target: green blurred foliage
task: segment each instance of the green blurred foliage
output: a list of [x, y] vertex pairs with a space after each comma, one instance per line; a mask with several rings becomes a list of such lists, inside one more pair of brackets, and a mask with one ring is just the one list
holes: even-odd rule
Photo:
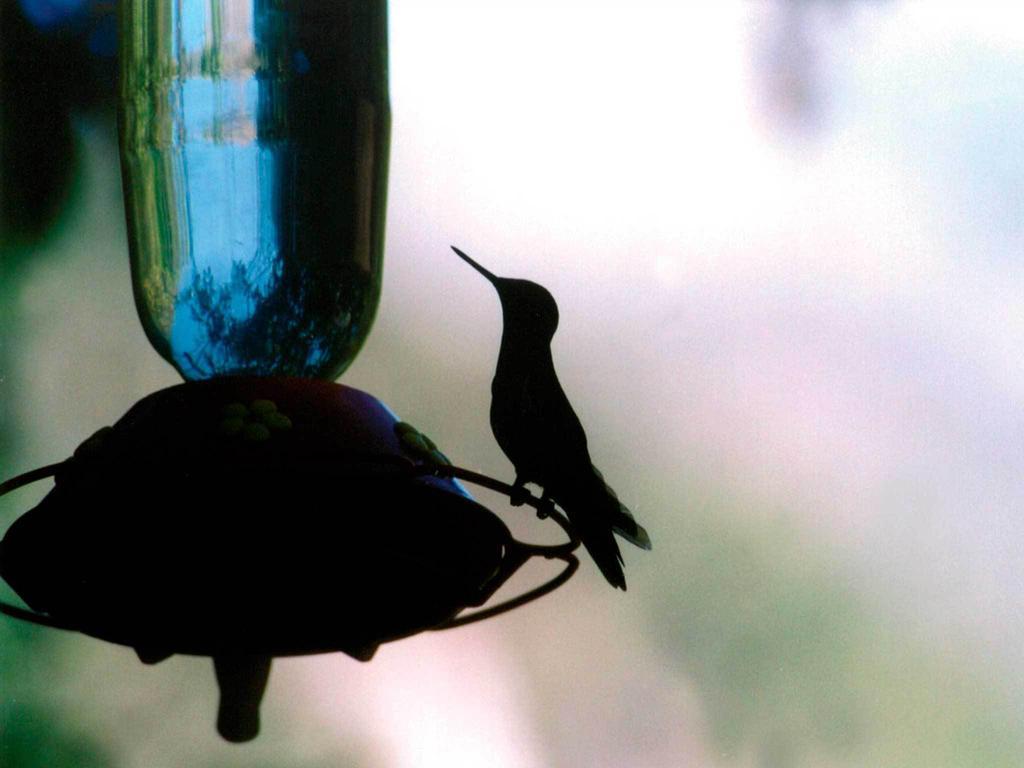
[[63, 766], [70, 768], [106, 768], [113, 765], [108, 754], [101, 750], [91, 738], [72, 731], [58, 712], [37, 704], [10, 700], [0, 702], [0, 764], [8, 768], [59, 768]]
[[737, 513], [737, 501], [722, 497], [687, 519], [685, 535], [665, 542], [658, 554], [679, 565], [663, 585], [664, 598], [655, 615], [668, 652], [697, 686], [709, 716], [712, 736], [718, 747], [731, 755], [755, 754], [756, 764], [768, 768], [794, 768], [827, 764], [900, 766], [904, 768], [997, 768], [1024, 765], [1024, 730], [1018, 717], [1019, 697], [994, 683], [993, 670], [962, 665], [960, 654], [950, 658], [930, 648], [927, 642], [907, 635], [905, 627], [862, 597], [830, 547], [812, 543], [782, 515], [764, 518]]
[[[0, 617], [0, 701], [0, 766], [10, 768], [108, 768], [117, 764], [102, 747], [94, 735], [78, 732], [53, 702], [52, 692], [60, 683], [60, 675], [68, 671], [58, 662], [67, 653], [61, 650], [59, 636], [53, 631]], [[7, 465], [6, 456], [0, 453], [0, 467]], [[2, 598], [11, 600], [10, 590], [4, 589]]]
[[47, 237], [73, 197], [80, 155], [74, 138], [73, 115], [84, 110], [105, 115], [113, 128], [114, 60], [90, 54], [82, 30], [69, 28], [42, 32], [32, 25], [23, 14], [18, 0], [0, 0], [0, 201], [0, 269], [5, 262], [25, 254], [27, 249]]
[[[42, 244], [58, 230], [65, 204], [74, 199], [75, 179], [69, 115], [31, 114], [35, 102], [29, 97], [26, 102], [2, 110], [3, 123], [0, 127], [0, 154], [4, 168], [0, 196], [0, 370], [0, 480], [11, 476], [10, 467], [21, 466], [17, 458], [21, 440], [17, 406], [9, 400], [9, 393], [17, 391], [16, 344], [24, 325], [19, 311], [21, 290]], [[76, 732], [50, 696], [61, 672], [50, 664], [60, 655], [58, 637], [50, 631], [0, 616], [0, 736], [0, 766], [6, 768], [109, 768], [117, 764], [92, 735]], [[52, 122], [53, 132], [46, 135], [51, 144], [43, 148], [38, 142], [28, 147], [12, 138], [27, 132], [11, 130], [17, 120]], [[6, 29], [0, 98], [7, 101], [19, 91], [10, 84], [12, 52], [5, 42], [12, 39]], [[0, 531], [13, 522], [18, 497], [0, 500]], [[0, 594], [4, 600], [13, 600], [11, 591], [5, 588]], [[3, 15], [5, 23], [13, 17], [5, 6]]]

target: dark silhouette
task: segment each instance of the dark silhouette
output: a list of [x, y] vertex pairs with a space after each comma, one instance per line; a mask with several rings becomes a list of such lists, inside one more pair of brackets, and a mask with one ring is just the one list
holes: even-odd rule
[[[250, 741], [259, 732], [259, 710], [273, 657], [341, 651], [360, 661], [370, 661], [379, 645], [427, 630], [452, 628], [498, 615], [550, 592], [572, 576], [578, 563], [569, 523], [556, 511], [549, 517], [570, 536], [565, 544], [537, 545], [518, 542], [500, 519], [471, 498], [456, 478], [511, 495], [513, 487], [450, 464], [432, 441], [367, 393], [325, 381], [283, 378], [221, 377], [163, 389], [137, 402], [114, 426], [101, 428], [64, 461], [0, 482], [0, 496], [37, 480], [54, 477], [55, 485], [36, 507], [17, 518], [0, 540], [0, 577], [28, 604], [28, 609], [0, 602], [0, 614], [50, 627], [76, 631], [134, 648], [141, 662], [153, 665], [176, 653], [212, 657], [221, 694], [216, 727], [231, 742]], [[481, 609], [512, 575], [534, 557], [563, 560], [565, 567], [557, 576], [521, 595]], [[524, 501], [540, 509], [540, 500], [526, 494]]]
[[243, 743], [251, 740], [257, 736], [260, 728], [259, 709], [269, 676], [271, 664], [271, 656], [239, 656], [226, 655], [212, 657], [220, 695], [216, 729], [228, 742]]
[[585, 432], [558, 380], [549, 346], [558, 324], [557, 302], [543, 286], [527, 280], [497, 277], [452, 245], [454, 252], [490, 281], [498, 292], [503, 314], [503, 333], [492, 389], [490, 420], [495, 439], [517, 471], [514, 487], [522, 491], [526, 483], [533, 482], [543, 487], [545, 497], [563, 508], [575, 532], [608, 581], [614, 586], [626, 590], [622, 556], [613, 533], [646, 550], [652, 546], [647, 533], [634, 519], [590, 461]]

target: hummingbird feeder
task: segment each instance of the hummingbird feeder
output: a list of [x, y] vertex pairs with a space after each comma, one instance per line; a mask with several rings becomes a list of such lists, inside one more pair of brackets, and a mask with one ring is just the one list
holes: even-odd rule
[[[146, 664], [178, 654], [212, 656], [221, 693], [217, 730], [230, 741], [249, 741], [259, 731], [259, 706], [273, 657], [339, 651], [366, 662], [381, 644], [427, 630], [448, 629], [493, 616], [542, 596], [568, 581], [578, 566], [573, 528], [551, 504], [507, 484], [453, 465], [434, 443], [371, 395], [333, 382], [353, 360], [370, 329], [380, 294], [390, 123], [385, 0], [342, 0], [286, 4], [233, 0], [120, 0], [120, 149], [134, 296], [143, 327], [152, 345], [186, 381], [140, 399], [119, 421], [86, 439], [70, 458], [0, 483], [0, 495], [49, 476], [56, 482], [40, 503], [13, 523], [0, 543], [0, 575], [29, 607], [0, 604], [9, 616], [130, 646]], [[460, 480], [523, 499], [566, 533], [563, 545], [535, 545], [517, 541], [499, 518], [472, 498]], [[534, 556], [565, 563], [556, 577], [514, 598], [484, 606], [509, 577]]]

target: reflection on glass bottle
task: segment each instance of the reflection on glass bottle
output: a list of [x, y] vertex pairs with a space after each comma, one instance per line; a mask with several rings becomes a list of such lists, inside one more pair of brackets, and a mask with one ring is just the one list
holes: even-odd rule
[[157, 350], [189, 380], [232, 374], [336, 377], [351, 362], [369, 331], [380, 293], [390, 121], [387, 81], [386, 0], [123, 0], [121, 14], [121, 153], [135, 299], [147, 335]]

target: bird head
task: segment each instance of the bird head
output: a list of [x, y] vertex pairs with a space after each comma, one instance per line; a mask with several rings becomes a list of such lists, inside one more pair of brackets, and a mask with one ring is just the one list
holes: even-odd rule
[[553, 336], [558, 325], [559, 317], [557, 305], [551, 293], [541, 285], [528, 280], [499, 277], [482, 266], [458, 249], [452, 246], [454, 252], [494, 285], [502, 305], [505, 329], [548, 340]]

